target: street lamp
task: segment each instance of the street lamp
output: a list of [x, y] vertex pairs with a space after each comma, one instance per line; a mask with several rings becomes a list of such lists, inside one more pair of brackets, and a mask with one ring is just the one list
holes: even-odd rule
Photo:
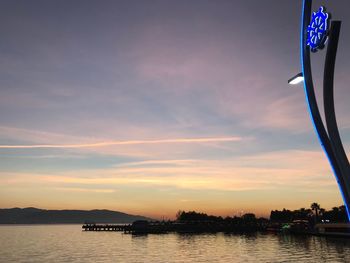
[[[334, 20], [329, 22], [330, 15], [326, 12], [324, 7], [320, 7], [317, 12], [311, 12], [312, 4], [312, 0], [303, 0], [301, 35], [301, 64], [302, 72], [287, 81], [290, 84], [296, 84], [303, 81], [309, 112], [320, 142], [327, 156], [332, 168], [341, 192], [346, 208], [348, 218], [350, 221], [350, 165], [341, 140], [336, 120], [334, 102], [334, 74], [335, 64], [341, 21]], [[327, 41], [327, 48], [324, 71], [323, 84], [323, 98], [325, 121], [325, 125], [322, 119], [317, 103], [313, 83], [311, 65], [311, 52], [316, 52], [324, 47]]]
[[301, 74], [301, 72], [299, 73], [290, 79], [288, 80], [288, 84], [293, 85], [295, 85], [300, 83], [305, 80], [304, 79], [302, 72]]

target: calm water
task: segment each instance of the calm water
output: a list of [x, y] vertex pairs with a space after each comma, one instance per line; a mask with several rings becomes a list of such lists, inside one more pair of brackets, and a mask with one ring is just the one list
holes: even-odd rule
[[350, 262], [350, 240], [342, 239], [330, 239], [315, 237], [302, 237], [268, 234], [240, 235], [211, 234], [191, 235], [168, 234], [160, 235], [135, 236], [114, 232], [81, 232], [81, 225], [68, 225], [32, 226], [26, 225], [24, 226], [0, 226], [0, 262], [135, 262], [273, 262]]

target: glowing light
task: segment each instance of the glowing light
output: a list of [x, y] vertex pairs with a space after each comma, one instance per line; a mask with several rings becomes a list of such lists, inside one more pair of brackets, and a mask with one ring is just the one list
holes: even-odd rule
[[293, 77], [292, 78], [288, 80], [288, 84], [295, 85], [300, 83], [305, 80], [304, 79], [304, 78], [302, 73], [299, 73]]
[[328, 27], [328, 22], [329, 14], [325, 12], [324, 13], [325, 8], [321, 6], [317, 12], [313, 12], [311, 21], [307, 28], [307, 45], [310, 46], [312, 52], [316, 52], [318, 49], [322, 49], [327, 39]]

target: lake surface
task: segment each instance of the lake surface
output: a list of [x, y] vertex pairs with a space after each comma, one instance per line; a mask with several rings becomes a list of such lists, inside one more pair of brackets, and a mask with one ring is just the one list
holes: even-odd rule
[[350, 239], [335, 239], [310, 236], [296, 236], [273, 234], [236, 235], [216, 234], [199, 234], [195, 235], [173, 234], [134, 236], [117, 232], [83, 232], [80, 225], [18, 225], [14, 226], [4, 225], [0, 227], [0, 262], [8, 263], [13, 262], [153, 262], [262, 262], [350, 262]]

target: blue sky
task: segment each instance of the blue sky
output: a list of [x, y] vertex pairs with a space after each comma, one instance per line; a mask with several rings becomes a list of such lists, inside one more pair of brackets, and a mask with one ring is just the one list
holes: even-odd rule
[[[301, 1], [250, 1], [151, 1], [4, 1], [0, 13], [0, 31], [2, 38], [0, 45], [0, 145], [77, 145], [110, 142], [123, 143], [96, 147], [85, 147], [0, 149], [0, 207], [33, 206], [48, 208], [106, 208], [161, 217], [173, 217], [178, 209], [196, 210], [223, 215], [230, 215], [248, 211], [267, 216], [271, 209], [298, 208], [316, 201], [326, 208], [342, 204], [341, 198], [330, 168], [315, 135], [308, 115], [302, 86], [289, 87], [286, 80], [300, 71], [299, 52], [299, 34]], [[346, 150], [350, 141], [349, 92], [350, 53], [346, 49], [350, 41], [350, 22], [347, 18], [348, 1], [314, 1], [313, 10], [324, 4], [336, 19], [343, 20], [337, 60], [335, 96], [338, 121]], [[317, 96], [321, 103], [322, 70], [325, 52], [319, 52], [312, 57]]]

